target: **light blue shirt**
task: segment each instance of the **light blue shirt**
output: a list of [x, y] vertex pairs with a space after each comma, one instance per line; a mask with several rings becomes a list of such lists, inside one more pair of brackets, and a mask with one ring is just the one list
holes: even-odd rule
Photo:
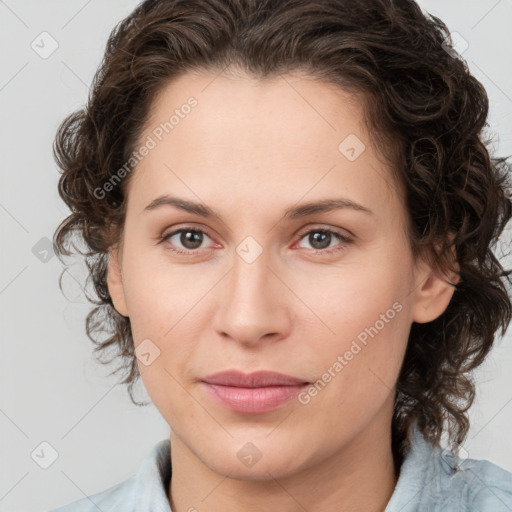
[[[414, 428], [411, 446], [402, 464], [398, 480], [385, 512], [512, 512], [512, 473], [486, 460], [465, 459], [457, 457], [450, 452], [433, 446], [425, 440], [419, 431]], [[149, 453], [145, 456], [137, 473], [128, 479], [103, 491], [75, 501], [48, 512], [172, 512], [166, 494], [171, 473], [170, 444], [169, 438], [157, 443]]]

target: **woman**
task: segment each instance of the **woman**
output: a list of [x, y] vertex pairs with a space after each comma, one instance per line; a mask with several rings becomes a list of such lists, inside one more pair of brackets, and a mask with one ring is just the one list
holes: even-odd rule
[[[413, 1], [202, 0], [172, 1], [145, 1], [113, 30], [87, 106], [64, 120], [56, 137], [55, 154], [63, 173], [58, 189], [73, 213], [56, 229], [55, 246], [62, 256], [76, 231], [87, 244], [89, 266], [99, 301], [87, 319], [87, 331], [99, 351], [117, 347], [130, 393], [139, 376], [170, 429], [170, 438], [155, 445], [135, 476], [111, 488], [56, 510], [212, 511], [299, 510], [317, 511], [512, 510], [512, 474], [494, 464], [466, 457], [463, 445], [469, 426], [466, 412], [475, 397], [470, 372], [483, 362], [499, 329], [503, 335], [512, 317], [504, 270], [491, 249], [512, 215], [505, 161], [491, 158], [481, 136], [489, 108], [485, 91], [450, 47], [447, 28], [439, 19], [425, 15]], [[441, 450], [441, 434], [449, 436], [451, 450]]]

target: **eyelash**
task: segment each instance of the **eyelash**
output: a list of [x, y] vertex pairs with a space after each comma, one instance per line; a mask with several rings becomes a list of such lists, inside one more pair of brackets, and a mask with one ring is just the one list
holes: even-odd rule
[[[345, 249], [348, 244], [352, 243], [352, 239], [339, 233], [339, 232], [327, 229], [315, 228], [317, 229], [312, 229], [299, 235], [300, 236], [299, 241], [312, 233], [324, 233], [333, 235], [337, 238], [344, 244], [341, 247], [328, 249], [312, 249], [308, 251], [315, 255], [321, 255], [337, 253]], [[179, 233], [188, 232], [201, 233], [211, 238], [207, 232], [201, 229], [188, 227], [183, 227], [162, 237], [158, 243], [162, 243]], [[169, 250], [181, 256], [194, 257], [203, 249], [187, 250], [175, 249], [171, 248]]]

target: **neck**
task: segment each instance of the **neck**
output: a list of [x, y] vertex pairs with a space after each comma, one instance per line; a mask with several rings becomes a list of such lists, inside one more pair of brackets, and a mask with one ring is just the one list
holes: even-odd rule
[[397, 483], [399, 469], [393, 456], [391, 438], [391, 424], [376, 421], [359, 433], [338, 451], [303, 470], [278, 479], [273, 478], [263, 481], [233, 479], [216, 473], [195, 456], [177, 436], [171, 433], [171, 452], [172, 476], [169, 486], [170, 505], [173, 512], [191, 512], [207, 508], [212, 511], [235, 512], [242, 510], [249, 512], [274, 509], [286, 512], [302, 512], [306, 510], [316, 510], [324, 512], [338, 512], [342, 510], [374, 512], [384, 512]]

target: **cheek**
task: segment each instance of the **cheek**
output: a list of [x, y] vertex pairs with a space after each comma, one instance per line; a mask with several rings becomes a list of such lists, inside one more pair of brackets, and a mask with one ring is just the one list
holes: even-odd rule
[[[330, 399], [346, 401], [354, 404], [375, 401], [377, 396], [385, 397], [391, 390], [398, 376], [405, 351], [410, 328], [409, 313], [409, 304], [410, 296], [407, 291], [406, 274], [405, 268], [401, 269], [400, 276], [397, 269], [383, 264], [381, 268], [375, 267], [364, 272], [355, 271], [344, 274], [346, 278], [331, 282], [325, 293], [317, 295], [316, 309], [325, 324], [323, 340], [311, 355], [320, 381], [316, 387], [320, 390], [330, 387]], [[308, 298], [316, 297], [310, 291]]]
[[169, 390], [172, 389], [174, 394], [179, 393], [179, 386], [174, 389], [177, 380], [183, 382], [183, 372], [189, 371], [190, 359], [196, 345], [196, 340], [201, 339], [200, 330], [205, 324], [196, 320], [201, 307], [200, 301], [211, 286], [205, 280], [197, 279], [197, 273], [193, 274], [190, 266], [186, 273], [181, 266], [164, 265], [156, 262], [150, 263], [142, 256], [133, 253], [126, 265], [125, 292], [130, 318], [130, 322], [136, 350], [140, 351], [147, 346], [152, 353], [157, 354], [151, 364], [147, 366], [143, 363], [143, 358], [137, 360], [142, 379], [151, 396], [157, 399], [160, 392], [170, 396]]
[[404, 279], [396, 270], [388, 268], [383, 263], [379, 268], [374, 261], [373, 265], [354, 265], [343, 268], [323, 278], [308, 279], [296, 287], [298, 297], [304, 297], [304, 302], [309, 306], [309, 315], [317, 318], [319, 323], [323, 322], [324, 337], [339, 341], [343, 340], [348, 341], [360, 334], [363, 342], [365, 329], [377, 325], [377, 331], [389, 330], [389, 326], [397, 323], [395, 318], [401, 314], [398, 310], [403, 309], [403, 301], [406, 296], [405, 292]]
[[129, 311], [133, 334], [136, 341], [143, 337], [149, 337], [162, 338], [165, 334], [170, 335], [175, 325], [179, 322], [188, 320], [185, 316], [207, 291], [206, 283], [194, 278], [190, 271], [184, 271], [182, 266], [171, 264], [161, 257], [157, 259], [151, 257], [151, 252], [160, 252], [164, 250], [160, 248], [146, 253], [131, 252], [130, 258], [126, 260], [124, 286], [127, 305]]

